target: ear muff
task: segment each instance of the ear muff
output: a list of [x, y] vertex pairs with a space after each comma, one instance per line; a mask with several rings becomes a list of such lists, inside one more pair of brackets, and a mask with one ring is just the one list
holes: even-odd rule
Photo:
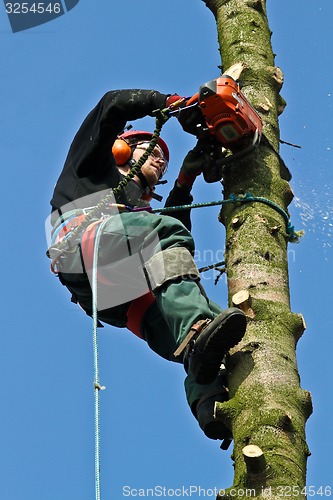
[[130, 159], [132, 155], [132, 150], [131, 148], [125, 140], [118, 138], [120, 139], [116, 139], [112, 147], [112, 153], [116, 161], [116, 164], [119, 166], [125, 165]]

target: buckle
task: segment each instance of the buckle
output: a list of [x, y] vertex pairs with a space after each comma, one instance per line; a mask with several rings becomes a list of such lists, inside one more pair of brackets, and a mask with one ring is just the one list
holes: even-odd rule
[[206, 319], [204, 320], [200, 320], [192, 326], [185, 338], [174, 353], [174, 356], [177, 357], [183, 352], [185, 348], [189, 348], [187, 350], [187, 355], [189, 351], [193, 344], [191, 341], [196, 339], [192, 339], [195, 335], [197, 337], [201, 332], [212, 320], [210, 319]]

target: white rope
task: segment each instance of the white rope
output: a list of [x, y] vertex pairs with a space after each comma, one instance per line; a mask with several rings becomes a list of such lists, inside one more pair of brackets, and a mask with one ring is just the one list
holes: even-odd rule
[[93, 329], [93, 343], [94, 365], [94, 385], [95, 407], [95, 484], [96, 500], [100, 500], [101, 496], [100, 489], [100, 420], [99, 397], [99, 391], [105, 389], [105, 387], [101, 386], [99, 380], [99, 368], [98, 345], [98, 335], [97, 331], [98, 327], [98, 321], [97, 312], [98, 314], [97, 294], [98, 282], [97, 284], [98, 270], [98, 249], [103, 227], [107, 221], [106, 218], [97, 228], [95, 238], [93, 256], [92, 281], [92, 307]]

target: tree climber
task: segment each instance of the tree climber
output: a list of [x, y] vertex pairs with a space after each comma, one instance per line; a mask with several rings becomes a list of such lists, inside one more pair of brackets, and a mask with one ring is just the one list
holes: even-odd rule
[[[183, 363], [187, 373], [185, 388], [188, 402], [204, 433], [212, 439], [230, 438], [230, 431], [214, 417], [214, 402], [228, 399], [225, 381], [220, 372], [220, 366], [227, 352], [241, 340], [246, 330], [246, 317], [237, 307], [224, 310], [208, 299], [200, 283], [198, 270], [193, 259], [194, 243], [191, 234], [190, 210], [158, 215], [149, 212], [149, 202], [154, 195], [154, 190], [165, 172], [169, 161], [169, 149], [160, 137], [157, 144], [139, 172], [116, 197], [113, 203], [76, 238], [70, 249], [54, 259], [53, 266], [60, 281], [72, 293], [72, 301], [78, 303], [88, 315], [92, 315], [91, 271], [93, 266], [93, 248], [99, 225], [100, 235], [98, 250], [97, 303], [99, 326], [105, 323], [121, 328], [127, 328], [146, 341], [151, 349], [168, 360]], [[173, 95], [165, 95], [153, 90], [131, 90], [108, 91], [84, 120], [73, 141], [51, 200], [52, 246], [65, 240], [110, 189], [115, 189], [148, 147], [153, 134], [143, 131], [124, 131], [126, 122], [153, 115], [154, 110], [163, 109], [180, 97]], [[191, 187], [204, 168], [206, 158], [199, 140], [196, 147], [187, 154], [165, 205], [168, 207], [192, 203]]]

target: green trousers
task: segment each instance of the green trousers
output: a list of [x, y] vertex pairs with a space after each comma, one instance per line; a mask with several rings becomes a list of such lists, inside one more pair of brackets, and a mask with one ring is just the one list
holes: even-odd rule
[[[151, 349], [164, 358], [168, 360], [181, 362], [181, 360], [175, 358], [173, 354], [185, 337], [192, 325], [200, 319], [208, 318], [213, 319], [221, 312], [221, 308], [216, 304], [205, 297], [197, 283], [190, 280], [183, 280], [167, 284], [162, 289], [155, 291], [156, 301], [148, 310], [142, 322], [142, 334]], [[208, 392], [215, 392], [220, 383], [218, 379], [209, 385], [200, 385], [195, 382], [190, 372], [185, 379], [185, 389], [187, 400], [192, 410], [194, 410], [194, 403]]]

